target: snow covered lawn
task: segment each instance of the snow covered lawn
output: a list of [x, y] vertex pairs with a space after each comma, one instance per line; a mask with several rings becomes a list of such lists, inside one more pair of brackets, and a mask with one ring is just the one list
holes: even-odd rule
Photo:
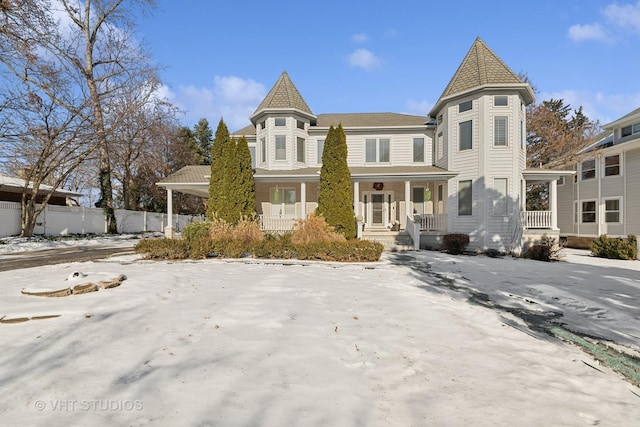
[[[393, 254], [386, 254], [380, 263], [360, 264], [241, 261], [147, 262], [135, 256], [121, 256], [103, 262], [64, 264], [0, 273], [0, 317], [12, 318], [57, 315], [61, 317], [0, 324], [0, 418], [2, 425], [93, 425], [337, 426], [508, 425], [599, 425], [634, 426], [640, 418], [640, 390], [574, 347], [549, 338], [537, 338], [505, 324], [505, 314], [467, 303], [464, 298], [429, 289], [434, 278], [393, 260]], [[444, 255], [421, 250], [416, 257], [464, 283], [467, 271], [478, 271], [476, 281], [482, 281], [482, 260], [500, 261], [514, 271], [500, 274], [499, 280], [515, 282], [545, 269], [549, 264], [523, 260], [514, 261], [472, 257], [475, 264], [455, 262]], [[72, 271], [82, 271], [88, 280], [125, 274], [128, 278], [117, 288], [58, 298], [49, 298], [21, 295], [22, 288], [63, 285]]]

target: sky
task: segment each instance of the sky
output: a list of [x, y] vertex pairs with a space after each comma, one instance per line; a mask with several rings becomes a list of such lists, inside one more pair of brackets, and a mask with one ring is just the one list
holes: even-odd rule
[[[429, 251], [401, 253], [384, 253], [382, 261], [367, 264], [257, 260], [144, 261], [137, 255], [125, 255], [94, 262], [60, 264], [0, 272], [0, 392], [0, 416], [5, 426], [95, 425], [353, 426], [466, 425], [482, 426], [599, 425], [632, 426], [640, 419], [639, 389], [577, 347], [528, 329], [521, 320], [504, 311], [469, 303], [467, 293], [452, 288], [491, 289], [490, 300], [536, 313], [564, 312], [568, 327], [598, 325], [621, 338], [625, 332], [634, 333], [632, 348], [638, 349], [638, 306], [631, 303], [639, 286], [637, 261], [597, 260], [568, 256], [565, 262], [541, 265], [538, 261], [477, 256], [455, 256]], [[118, 287], [54, 298], [25, 295], [21, 292], [52, 291], [120, 277], [127, 277]], [[15, 239], [2, 239], [9, 246], [29, 244]], [[437, 285], [449, 279], [450, 289]]]
[[255, 1], [231, 2], [157, 0], [157, 8], [137, 19], [138, 37], [149, 50], [165, 84], [161, 93], [185, 112], [180, 121], [191, 127], [203, 116], [215, 127], [222, 117], [232, 131], [249, 124], [249, 117], [283, 71], [287, 72], [314, 114], [360, 112], [390, 112], [425, 115], [436, 102], [476, 38], [480, 37], [514, 72], [526, 74], [537, 90], [537, 101], [560, 98], [574, 108], [582, 107], [589, 118], [604, 125], [640, 107], [640, 0], [608, 1], [581, 0], [518, 2], [502, 0], [483, 2], [453, 0], [435, 3], [420, 1], [328, 1], [312, 3], [287, 0], [269, 3]]

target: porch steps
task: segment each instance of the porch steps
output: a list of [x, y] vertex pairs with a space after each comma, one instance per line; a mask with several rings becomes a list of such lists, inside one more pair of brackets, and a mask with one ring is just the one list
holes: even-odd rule
[[385, 251], [411, 251], [415, 250], [412, 237], [404, 230], [398, 231], [391, 231], [385, 228], [380, 230], [372, 229], [365, 230], [362, 235], [362, 239], [367, 240], [374, 240], [383, 244]]

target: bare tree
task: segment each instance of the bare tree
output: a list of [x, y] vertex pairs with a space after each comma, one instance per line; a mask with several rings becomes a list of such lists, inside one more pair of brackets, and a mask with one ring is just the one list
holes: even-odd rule
[[[154, 0], [57, 0], [53, 2], [46, 0], [0, 0], [0, 15], [2, 29], [0, 33], [0, 60], [16, 77], [37, 87], [47, 96], [73, 114], [80, 114], [91, 120], [95, 134], [95, 143], [98, 156], [100, 199], [96, 205], [104, 209], [109, 233], [117, 233], [117, 227], [113, 203], [112, 173], [109, 148], [111, 125], [106, 121], [105, 108], [110, 98], [122, 92], [132, 80], [138, 80], [152, 69], [146, 52], [133, 38], [135, 12], [139, 10], [145, 11], [154, 6]], [[75, 84], [75, 89], [85, 97], [80, 109], [77, 104], [70, 104], [64, 99], [59, 99], [45, 77], [52, 68], [68, 74]]]

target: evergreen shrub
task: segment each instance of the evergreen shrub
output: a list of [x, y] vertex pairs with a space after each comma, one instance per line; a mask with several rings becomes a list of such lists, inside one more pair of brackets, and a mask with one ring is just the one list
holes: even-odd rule
[[634, 235], [629, 235], [626, 239], [620, 238], [611, 238], [606, 235], [602, 235], [593, 241], [590, 248], [593, 255], [599, 257], [613, 259], [633, 260], [637, 259], [638, 252], [637, 243], [637, 237]]
[[199, 222], [193, 222], [189, 224], [184, 227], [181, 234], [182, 238], [188, 241], [192, 241], [204, 237], [209, 237], [210, 235], [211, 221], [201, 221]]
[[461, 254], [464, 252], [470, 241], [468, 234], [455, 233], [451, 233], [443, 236], [441, 248], [442, 251], [450, 254], [457, 255]]

